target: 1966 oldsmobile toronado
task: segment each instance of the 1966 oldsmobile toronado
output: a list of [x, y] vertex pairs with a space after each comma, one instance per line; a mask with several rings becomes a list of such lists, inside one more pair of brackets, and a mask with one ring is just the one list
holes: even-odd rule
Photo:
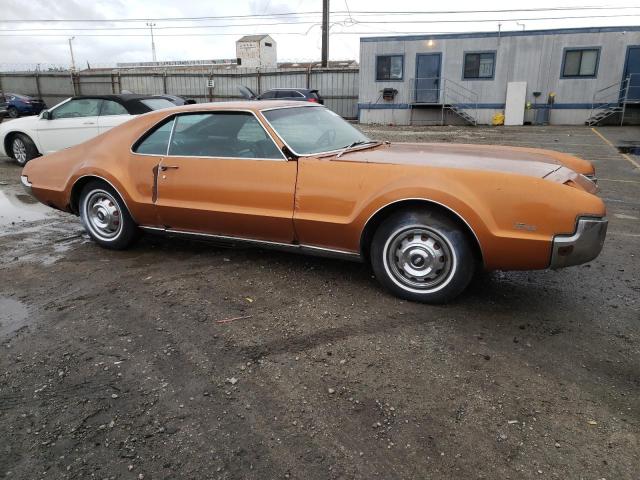
[[371, 140], [326, 107], [298, 102], [256, 101], [193, 105], [157, 111], [142, 115], [85, 143], [28, 162], [21, 180], [37, 199], [51, 207], [78, 214], [91, 237], [102, 247], [121, 250], [131, 245], [142, 229], [265, 246], [369, 261], [381, 284], [400, 298], [431, 303], [449, 301], [463, 291], [477, 269], [519, 270], [557, 268], [589, 262], [601, 252], [607, 228], [605, 205], [596, 194], [594, 167], [588, 162], [566, 154], [546, 150], [495, 146], [436, 144], [393, 144]]

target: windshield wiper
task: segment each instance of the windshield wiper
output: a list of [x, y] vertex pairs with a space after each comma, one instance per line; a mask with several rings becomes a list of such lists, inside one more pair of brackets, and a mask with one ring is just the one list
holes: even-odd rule
[[336, 157], [336, 159], [340, 157], [350, 149], [356, 146], [374, 143], [378, 143], [377, 141], [369, 140], [370, 141], [366, 141], [358, 140], [360, 141], [355, 141], [350, 144], [346, 146], [340, 151]]

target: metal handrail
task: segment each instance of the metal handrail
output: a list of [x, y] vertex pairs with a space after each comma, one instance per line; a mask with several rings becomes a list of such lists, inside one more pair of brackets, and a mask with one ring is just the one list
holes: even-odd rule
[[619, 111], [622, 111], [621, 120], [621, 125], [623, 123], [627, 97], [628, 98], [629, 87], [631, 83], [631, 74], [620, 82], [615, 82], [596, 91], [593, 95], [592, 102], [588, 124], [592, 125], [605, 118], [604, 117], [594, 120], [601, 112], [610, 112], [607, 117]]
[[478, 107], [478, 94], [475, 92], [452, 80], [445, 78], [443, 81], [443, 109], [445, 105], [449, 105], [459, 110], [474, 110], [473, 124], [477, 125]]
[[[477, 93], [454, 81], [444, 77], [418, 77], [413, 80], [413, 92], [412, 96], [414, 104], [428, 104], [441, 105], [442, 111], [442, 122], [444, 125], [444, 112], [445, 108], [455, 110], [461, 116], [474, 124], [478, 124], [476, 120], [478, 113], [478, 99], [479, 97]], [[434, 102], [425, 102], [421, 101], [420, 94], [425, 92], [433, 92]], [[433, 82], [438, 86], [431, 88], [418, 88], [420, 81]], [[471, 117], [468, 113], [463, 114], [460, 110], [475, 110], [475, 117]], [[471, 120], [466, 119], [470, 116]]]

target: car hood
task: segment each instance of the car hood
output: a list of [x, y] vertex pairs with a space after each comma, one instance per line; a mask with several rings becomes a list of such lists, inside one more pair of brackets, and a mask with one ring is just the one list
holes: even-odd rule
[[36, 125], [39, 120], [39, 116], [30, 116], [2, 122], [0, 125], [0, 132], [15, 131], [20, 131], [26, 129], [31, 129]]
[[567, 154], [548, 150], [529, 148], [486, 145], [430, 143], [393, 143], [374, 148], [349, 151], [335, 160], [340, 161], [416, 165], [445, 168], [455, 168], [475, 170], [484, 170], [524, 175], [543, 178], [564, 167], [582, 175], [591, 175], [595, 172], [591, 163]]

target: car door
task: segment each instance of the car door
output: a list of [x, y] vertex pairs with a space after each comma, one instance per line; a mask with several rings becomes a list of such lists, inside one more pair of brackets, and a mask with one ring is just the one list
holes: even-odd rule
[[100, 99], [82, 98], [84, 99], [72, 99], [49, 111], [48, 118], [40, 118], [36, 128], [39, 141], [44, 154], [54, 152], [86, 141], [98, 135], [99, 131], [98, 124], [98, 117], [102, 100]]
[[161, 158], [158, 171], [156, 204], [159, 221], [167, 228], [185, 231], [286, 243], [294, 241], [293, 216], [297, 161], [288, 161], [253, 113], [242, 111], [216, 111], [199, 113], [188, 113], [177, 116], [171, 137], [168, 155]]
[[133, 118], [122, 104], [115, 101], [104, 99], [102, 103], [98, 119], [98, 125], [99, 133], [103, 133], [114, 127], [119, 125]]

